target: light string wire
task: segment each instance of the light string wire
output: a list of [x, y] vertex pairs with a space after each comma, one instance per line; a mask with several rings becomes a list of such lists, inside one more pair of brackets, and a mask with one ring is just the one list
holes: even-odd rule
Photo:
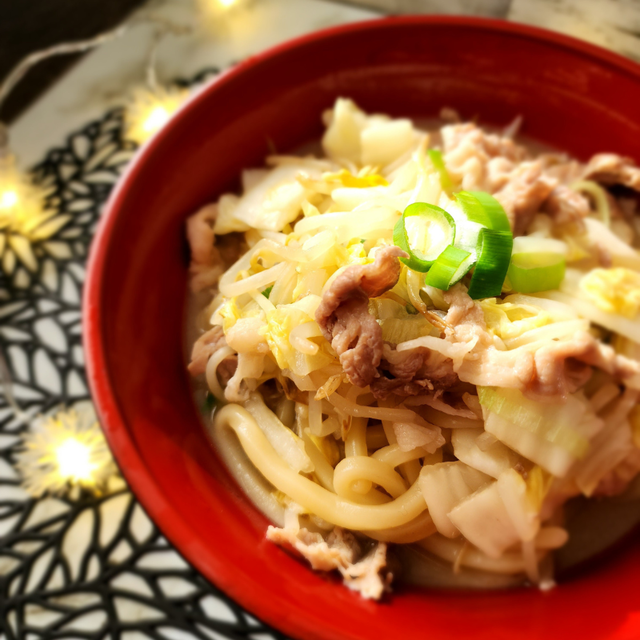
[[[7, 98], [16, 86], [28, 72], [32, 68], [44, 60], [60, 55], [86, 52], [122, 36], [129, 30], [127, 25], [97, 35], [91, 38], [74, 42], [61, 43], [29, 54], [19, 62], [5, 78], [0, 85], [0, 113]], [[6, 125], [0, 119], [0, 157], [8, 154], [8, 133]]]

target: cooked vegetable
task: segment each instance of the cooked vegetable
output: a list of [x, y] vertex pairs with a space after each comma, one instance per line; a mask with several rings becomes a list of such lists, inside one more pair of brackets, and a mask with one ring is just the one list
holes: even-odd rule
[[451, 520], [467, 539], [490, 557], [497, 558], [518, 541], [530, 541], [534, 539], [539, 529], [540, 524], [538, 512], [528, 499], [526, 483], [516, 471], [510, 469], [502, 473], [496, 482], [470, 496], [453, 509], [449, 516]]
[[512, 290], [522, 293], [532, 293], [554, 289], [557, 289], [564, 278], [565, 272], [565, 258], [557, 253], [517, 253], [512, 256], [508, 271], [508, 275]]
[[444, 462], [424, 467], [420, 475], [420, 488], [423, 494], [431, 516], [439, 532], [444, 535], [452, 538], [459, 535], [459, 531], [450, 520], [448, 515], [454, 507], [481, 487], [486, 485], [491, 481], [490, 477], [479, 471], [470, 467], [462, 462]]
[[636, 318], [640, 312], [640, 274], [629, 269], [620, 267], [607, 269], [600, 268], [594, 269], [580, 280], [580, 288], [585, 292], [589, 299], [605, 312], [622, 315], [627, 318]]
[[511, 233], [511, 228], [506, 214], [502, 206], [494, 197], [487, 193], [478, 191], [470, 192], [466, 191], [462, 191], [456, 194], [456, 200], [459, 204], [469, 220], [477, 223], [489, 229]]
[[425, 284], [447, 291], [454, 284], [461, 280], [472, 267], [475, 261], [473, 255], [469, 252], [450, 245], [438, 257], [427, 274], [425, 280]]
[[492, 297], [500, 295], [509, 266], [511, 257], [513, 238], [510, 232], [501, 231], [485, 228], [480, 231], [477, 253], [478, 258], [469, 287], [469, 296], [473, 299]]
[[401, 259], [409, 268], [421, 272], [426, 272], [445, 249], [454, 242], [456, 225], [452, 217], [445, 211], [437, 206], [424, 203], [415, 203], [408, 206], [394, 227], [393, 238], [395, 244], [409, 254], [409, 259]]
[[[231, 472], [277, 527], [269, 527], [269, 539], [292, 547], [321, 569], [336, 569], [367, 597], [379, 598], [387, 584], [384, 572], [386, 543], [420, 545], [407, 553], [436, 555], [456, 579], [473, 570], [475, 581], [551, 583], [550, 552], [566, 543], [569, 534], [560, 525], [563, 505], [574, 496], [618, 495], [640, 474], [640, 251], [637, 205], [608, 185], [640, 186], [640, 167], [614, 154], [600, 154], [586, 166], [554, 154], [537, 157], [507, 135], [484, 131], [472, 123], [448, 124], [432, 134], [416, 128], [409, 120], [363, 112], [352, 100], [340, 99], [324, 116], [323, 157], [269, 156], [265, 167], [242, 172], [242, 194], [226, 194], [188, 219], [187, 234], [192, 250], [190, 286], [207, 305], [196, 314], [199, 332], [188, 368], [225, 406], [215, 412], [211, 431]], [[576, 174], [595, 180], [571, 186]], [[434, 139], [441, 150], [427, 149]]]
[[439, 150], [431, 149], [427, 153], [432, 164], [439, 174], [441, 187], [445, 191], [450, 193], [453, 188], [453, 183], [445, 165], [442, 154]]
[[485, 428], [472, 429], [458, 428], [452, 431], [451, 440], [455, 456], [461, 461], [473, 468], [497, 479], [501, 472], [514, 467], [518, 463], [521, 457], [495, 438], [491, 437], [492, 441], [487, 442]]
[[487, 412], [484, 429], [509, 447], [558, 477], [563, 477], [573, 462], [585, 456], [589, 448], [589, 441], [602, 427], [603, 423], [592, 411], [588, 404], [571, 395], [564, 403], [548, 404], [541, 403], [526, 397], [517, 389], [501, 389], [486, 387], [478, 387], [480, 403]]

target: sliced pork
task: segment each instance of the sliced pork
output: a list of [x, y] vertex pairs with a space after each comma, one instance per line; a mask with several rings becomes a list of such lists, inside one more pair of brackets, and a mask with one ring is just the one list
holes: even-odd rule
[[607, 186], [621, 185], [640, 192], [640, 170], [631, 159], [610, 153], [595, 154], [585, 168], [583, 178], [594, 181]]
[[386, 554], [388, 546], [380, 541], [363, 557], [360, 545], [353, 534], [339, 527], [335, 527], [326, 539], [319, 533], [311, 532], [306, 529], [289, 526], [282, 528], [268, 526], [267, 539], [277, 544], [293, 548], [308, 561], [314, 570], [327, 571], [338, 570], [342, 575], [345, 585], [351, 589], [360, 592], [363, 598], [378, 600], [389, 587], [393, 575], [386, 571], [387, 563]]
[[227, 345], [227, 343], [222, 326], [214, 326], [199, 337], [194, 344], [188, 369], [191, 375], [195, 376], [205, 372], [207, 363], [210, 357], [219, 349]]
[[377, 297], [394, 286], [399, 278], [401, 268], [398, 259], [408, 255], [396, 246], [387, 246], [381, 248], [376, 254], [374, 263], [366, 265], [353, 265], [346, 268], [335, 280], [324, 294], [316, 312], [316, 320], [325, 337], [338, 355], [342, 366], [351, 383], [360, 387], [366, 387], [377, 376], [377, 368], [380, 363], [383, 348], [382, 331], [376, 320], [368, 311], [369, 297]]

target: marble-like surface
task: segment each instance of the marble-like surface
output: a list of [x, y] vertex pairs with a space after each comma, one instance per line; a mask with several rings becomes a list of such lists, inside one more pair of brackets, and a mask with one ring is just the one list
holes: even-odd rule
[[513, 0], [507, 16], [511, 20], [535, 25], [567, 34], [613, 50], [624, 55], [640, 61], [640, 0]]
[[186, 36], [164, 36], [158, 51], [158, 73], [160, 80], [170, 81], [178, 77], [187, 77], [208, 66], [223, 67], [289, 38], [332, 25], [377, 17], [385, 13], [438, 13], [478, 15], [524, 22], [563, 32], [592, 42], [640, 60], [640, 0], [342, 0], [334, 2], [323, 0], [236, 0], [232, 8], [224, 9], [222, 0], [150, 0], [145, 7], [131, 18], [129, 31], [125, 36], [88, 55], [18, 120], [11, 129], [12, 145], [24, 167], [34, 164], [48, 148], [60, 143], [65, 133], [100, 115], [111, 106], [122, 104], [130, 90], [144, 83], [146, 61], [155, 26], [148, 22], [148, 15], [191, 29]]
[[398, 14], [423, 14], [427, 13], [440, 14], [460, 14], [502, 18], [506, 17], [511, 0], [346, 0], [347, 4], [359, 5], [368, 8], [373, 8], [385, 13]]
[[157, 51], [157, 71], [160, 82], [170, 82], [177, 78], [188, 78], [207, 67], [222, 68], [285, 40], [329, 26], [377, 17], [379, 13], [361, 8], [319, 0], [237, 0], [234, 6], [226, 10], [219, 0], [152, 0], [129, 20], [129, 31], [122, 37], [103, 46], [89, 54], [14, 123], [10, 130], [11, 145], [25, 169], [38, 161], [48, 149], [61, 143], [67, 133], [100, 116], [110, 107], [124, 104], [133, 87], [144, 85], [146, 64], [156, 24], [149, 22], [149, 15], [177, 26], [188, 27], [191, 31], [184, 36], [165, 35]]
[[472, 15], [507, 19], [534, 25], [561, 32], [613, 50], [640, 61], [640, 0], [348, 0], [348, 4], [371, 8], [387, 13], [399, 14], [420, 13], [439, 13]]

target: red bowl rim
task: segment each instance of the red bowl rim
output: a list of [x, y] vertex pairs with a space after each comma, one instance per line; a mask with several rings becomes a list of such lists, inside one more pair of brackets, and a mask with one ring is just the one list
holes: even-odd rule
[[[173, 125], [190, 117], [194, 105], [240, 74], [264, 61], [292, 51], [303, 45], [341, 34], [377, 29], [386, 25], [430, 25], [459, 26], [517, 35], [580, 53], [586, 57], [614, 67], [640, 79], [640, 65], [620, 55], [567, 35], [528, 25], [487, 18], [441, 15], [412, 15], [377, 18], [324, 29], [292, 39], [250, 57], [214, 78], [193, 95], [174, 115], [171, 121], [137, 152], [121, 177], [107, 203], [92, 244], [83, 294], [83, 339], [87, 362], [87, 375], [96, 409], [108, 442], [133, 493], [140, 498], [144, 508], [165, 535], [194, 567], [198, 568], [199, 558], [190, 551], [189, 539], [190, 531], [181, 520], [172, 503], [168, 501], [137, 450], [128, 437], [126, 424], [112, 385], [108, 364], [108, 352], [103, 341], [102, 320], [103, 315], [102, 282], [107, 275], [106, 266], [118, 214], [130, 184], [136, 181], [148, 158], [157, 152], [162, 140]], [[305, 610], [291, 611], [283, 618], [270, 606], [270, 598], [259, 589], [240, 591], [235, 587], [233, 567], [224, 565], [216, 571], [203, 570], [204, 575], [257, 617], [284, 632], [300, 638], [317, 637], [318, 629], [305, 616]], [[339, 621], [327, 616], [324, 632], [330, 637], [343, 637]]]

